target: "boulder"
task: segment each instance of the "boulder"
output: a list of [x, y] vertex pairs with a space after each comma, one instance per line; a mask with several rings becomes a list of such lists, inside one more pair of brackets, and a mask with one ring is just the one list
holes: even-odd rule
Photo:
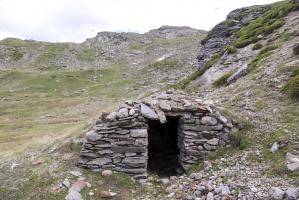
[[299, 55], [299, 42], [296, 42], [293, 46], [293, 54], [295, 55]]
[[269, 193], [270, 199], [275, 200], [283, 200], [285, 192], [278, 187], [272, 187], [271, 189], [270, 187]]
[[285, 196], [286, 200], [297, 200], [299, 196], [299, 190], [296, 188], [288, 188], [286, 191]]

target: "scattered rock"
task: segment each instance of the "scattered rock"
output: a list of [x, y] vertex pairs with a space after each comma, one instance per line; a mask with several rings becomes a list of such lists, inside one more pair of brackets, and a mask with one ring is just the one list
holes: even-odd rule
[[270, 198], [274, 200], [282, 200], [284, 196], [285, 192], [279, 188], [277, 187], [272, 187], [271, 189], [270, 187], [269, 194]]
[[106, 170], [102, 171], [102, 176], [106, 176], [104, 177], [108, 176], [111, 176], [112, 175], [112, 171], [110, 170]]
[[162, 184], [166, 186], [167, 185], [169, 184], [170, 180], [167, 178], [162, 178], [161, 181]]
[[295, 155], [292, 154], [288, 152], [286, 155], [287, 164], [287, 168], [291, 171], [297, 171], [299, 168], [299, 156]]
[[65, 187], [70, 188], [70, 182], [67, 178], [65, 179], [64, 180], [62, 183]]
[[277, 151], [279, 148], [279, 146], [277, 142], [276, 142], [272, 145], [271, 150], [272, 153]]
[[44, 163], [44, 161], [42, 160], [36, 160], [32, 162], [32, 166], [34, 166], [39, 165]]
[[212, 192], [209, 192], [207, 195], [206, 200], [214, 200], [214, 196]]
[[101, 191], [100, 194], [101, 199], [102, 198], [106, 198], [113, 197], [117, 195], [117, 193], [109, 191]]
[[77, 177], [82, 176], [82, 173], [79, 171], [70, 171], [70, 175], [71, 173], [72, 175]]

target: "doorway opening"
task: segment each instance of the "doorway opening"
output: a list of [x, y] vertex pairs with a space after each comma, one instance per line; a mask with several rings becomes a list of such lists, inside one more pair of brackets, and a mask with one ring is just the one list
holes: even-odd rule
[[160, 121], [149, 121], [148, 138], [149, 143], [148, 150], [148, 172], [156, 174], [160, 176], [170, 176], [177, 175], [177, 170], [180, 166], [178, 159], [179, 150], [178, 145], [178, 123], [179, 117], [167, 117], [167, 123], [161, 125]]

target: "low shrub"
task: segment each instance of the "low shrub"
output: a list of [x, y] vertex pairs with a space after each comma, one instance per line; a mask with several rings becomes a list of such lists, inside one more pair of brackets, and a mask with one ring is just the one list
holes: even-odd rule
[[292, 75], [290, 79], [289, 79], [287, 83], [284, 87], [284, 90], [290, 98], [291, 98], [298, 101], [299, 99], [299, 67], [296, 67], [298, 68], [294, 70]]
[[232, 72], [228, 72], [230, 73], [225, 74], [218, 79], [214, 81], [212, 85], [215, 87], [218, 87], [225, 86], [229, 83], [227, 83], [227, 79], [234, 73]]
[[256, 43], [252, 48], [252, 50], [257, 50], [262, 48], [264, 46], [260, 43]]

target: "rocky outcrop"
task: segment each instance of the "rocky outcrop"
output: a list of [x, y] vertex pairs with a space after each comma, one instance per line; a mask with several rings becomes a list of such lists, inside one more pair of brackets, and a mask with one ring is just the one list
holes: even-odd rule
[[238, 124], [235, 120], [231, 120], [221, 115], [219, 111], [215, 108], [206, 104], [198, 98], [188, 96], [183, 93], [171, 91], [166, 92], [153, 95], [141, 101], [128, 101], [119, 107], [115, 112], [107, 113], [103, 113], [102, 117], [97, 122], [93, 129], [86, 134], [86, 139], [82, 147], [79, 165], [83, 167], [94, 169], [108, 169], [127, 173], [138, 179], [142, 179], [147, 177], [148, 150], [148, 134], [151, 134], [149, 130], [149, 121], [155, 121], [160, 120], [161, 124], [167, 123], [167, 117], [178, 117], [178, 125], [177, 129], [178, 141], [177, 146], [179, 150], [178, 160], [180, 164], [184, 169], [188, 169], [190, 165], [195, 163], [202, 158], [209, 152], [225, 146], [229, 143], [229, 134], [238, 130]]
[[198, 62], [197, 67], [202, 68], [205, 64], [214, 54], [219, 52], [223, 50], [232, 40], [234, 38], [234, 34], [239, 31], [241, 27], [248, 24], [252, 21], [256, 19], [267, 10], [268, 6], [252, 6], [254, 7], [249, 7], [237, 9], [229, 13], [226, 20], [218, 24], [209, 32], [207, 37], [201, 42], [203, 46], [197, 58]]

